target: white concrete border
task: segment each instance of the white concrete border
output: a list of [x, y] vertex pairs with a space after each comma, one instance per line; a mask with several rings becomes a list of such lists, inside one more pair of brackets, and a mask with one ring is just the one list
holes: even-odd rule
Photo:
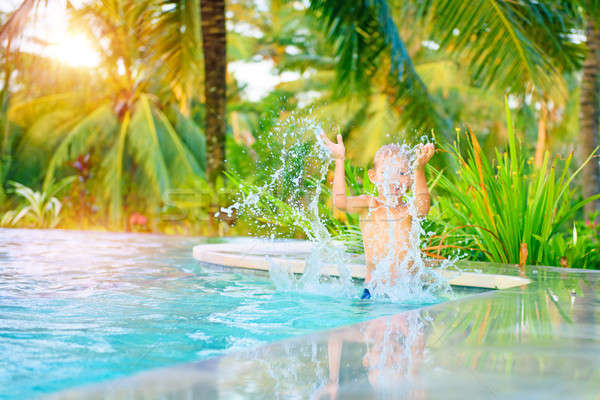
[[[194, 246], [193, 255], [198, 261], [230, 267], [269, 271], [269, 261], [267, 257], [273, 262], [290, 266], [292, 272], [299, 274], [304, 272], [305, 263], [304, 258], [292, 258], [308, 254], [312, 246], [310, 242], [269, 242], [257, 240], [244, 243], [211, 244]], [[504, 289], [529, 284], [532, 280], [516, 276], [468, 272], [439, 269], [438, 272], [447, 279], [453, 285], [497, 289]], [[350, 267], [354, 278], [364, 279], [366, 271], [365, 264], [351, 263]], [[338, 276], [338, 272], [336, 264], [324, 264], [321, 270], [324, 275]]]

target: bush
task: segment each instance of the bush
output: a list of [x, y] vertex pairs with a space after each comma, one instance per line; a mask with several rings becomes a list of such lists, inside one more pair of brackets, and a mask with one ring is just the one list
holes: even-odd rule
[[25, 200], [25, 205], [16, 210], [7, 211], [2, 217], [0, 221], [1, 226], [14, 226], [21, 225], [29, 227], [42, 228], [54, 228], [59, 222], [61, 217], [62, 203], [55, 196], [73, 182], [74, 177], [68, 177], [55, 184], [50, 184], [46, 190], [36, 191], [17, 182], [9, 182], [14, 188], [14, 192]]
[[[550, 162], [547, 152], [541, 168], [537, 168], [527, 161], [512, 126], [510, 112], [506, 103], [506, 113], [509, 137], [508, 150], [503, 153], [496, 151], [492, 161], [483, 153], [474, 134], [469, 131], [466, 135], [466, 142], [461, 142], [461, 136], [458, 132], [456, 142], [446, 149], [458, 167], [457, 175], [452, 178], [443, 175], [439, 181], [440, 195], [437, 200], [437, 210], [433, 213], [446, 228], [446, 234], [438, 237], [442, 245], [472, 248], [480, 252], [483, 258], [494, 262], [545, 265], [564, 265], [582, 267], [598, 267], [597, 258], [589, 247], [590, 240], [569, 240], [572, 231], [574, 216], [588, 202], [600, 197], [599, 195], [578, 201], [575, 189], [570, 188], [572, 181], [592, 155], [572, 174], [568, 173], [573, 154], [563, 160], [556, 158]], [[463, 145], [466, 151], [460, 152]]]

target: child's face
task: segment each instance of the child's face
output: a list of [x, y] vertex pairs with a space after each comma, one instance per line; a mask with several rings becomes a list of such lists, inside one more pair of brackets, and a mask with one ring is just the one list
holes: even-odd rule
[[375, 165], [373, 169], [369, 170], [370, 181], [377, 185], [379, 191], [385, 195], [400, 196], [404, 194], [410, 187], [412, 183], [412, 177], [410, 171], [410, 166], [408, 160], [405, 155], [394, 153], [382, 155], [375, 160]]

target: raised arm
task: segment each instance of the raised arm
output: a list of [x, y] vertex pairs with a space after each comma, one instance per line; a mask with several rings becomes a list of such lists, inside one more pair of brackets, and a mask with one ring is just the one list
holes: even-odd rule
[[428, 214], [430, 207], [430, 194], [428, 189], [424, 170], [427, 163], [433, 156], [435, 149], [433, 144], [431, 143], [425, 145], [421, 145], [417, 152], [417, 157], [415, 173], [415, 203], [417, 210], [419, 216], [424, 216]]
[[335, 161], [335, 165], [333, 185], [333, 206], [339, 209], [350, 212], [360, 213], [368, 210], [369, 200], [368, 196], [346, 196], [345, 171], [344, 163], [345, 159], [345, 149], [341, 135], [337, 134], [337, 144], [328, 139], [323, 132], [322, 137], [326, 146], [330, 150], [331, 154]]

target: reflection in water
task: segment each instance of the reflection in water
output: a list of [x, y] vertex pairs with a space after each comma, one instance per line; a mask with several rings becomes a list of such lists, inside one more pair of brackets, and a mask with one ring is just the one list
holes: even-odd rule
[[600, 388], [600, 329], [599, 274], [571, 272], [562, 276], [551, 269], [528, 269], [529, 277], [537, 279], [531, 285], [493, 292], [342, 328], [275, 343], [201, 363], [141, 374], [120, 385], [108, 385], [95, 392], [85, 392], [78, 397], [115, 398], [147, 397], [160, 398], [173, 397], [235, 399], [386, 399], [477, 399], [482, 398], [539, 399], [558, 398], [598, 400]]
[[597, 276], [573, 274], [558, 279], [558, 274], [539, 270], [537, 282], [522, 287], [494, 292], [463, 300], [368, 321], [357, 325], [279, 343], [244, 353], [223, 358], [219, 362], [219, 397], [303, 399], [371, 399], [484, 398], [533, 398], [557, 398], [557, 384], [565, 398], [594, 398], [591, 394], [600, 392], [600, 330], [596, 322], [600, 315]]
[[329, 332], [326, 339], [318, 334], [305, 337], [301, 340], [286, 341], [220, 359], [219, 367], [219, 391], [222, 398], [241, 396], [249, 398], [316, 399], [337, 399], [360, 394], [358, 398], [388, 398], [425, 399], [419, 375], [424, 358], [425, 344], [431, 325], [428, 314], [422, 311], [412, 311], [389, 317], [384, 317]]
[[[333, 333], [329, 336], [328, 347], [329, 373], [329, 382], [315, 391], [311, 397], [317, 399], [326, 398], [337, 399], [340, 382], [340, 368], [351, 367], [350, 364], [341, 365], [344, 343], [355, 343], [364, 345], [364, 355], [362, 359], [362, 366], [368, 382], [373, 390], [381, 397], [393, 396], [409, 399], [424, 399], [424, 394], [417, 383], [418, 372], [422, 364], [428, 321], [417, 312], [410, 312], [390, 317], [373, 320], [364, 324], [364, 329], [359, 331], [348, 329]], [[354, 380], [362, 380], [360, 376], [354, 376]]]

